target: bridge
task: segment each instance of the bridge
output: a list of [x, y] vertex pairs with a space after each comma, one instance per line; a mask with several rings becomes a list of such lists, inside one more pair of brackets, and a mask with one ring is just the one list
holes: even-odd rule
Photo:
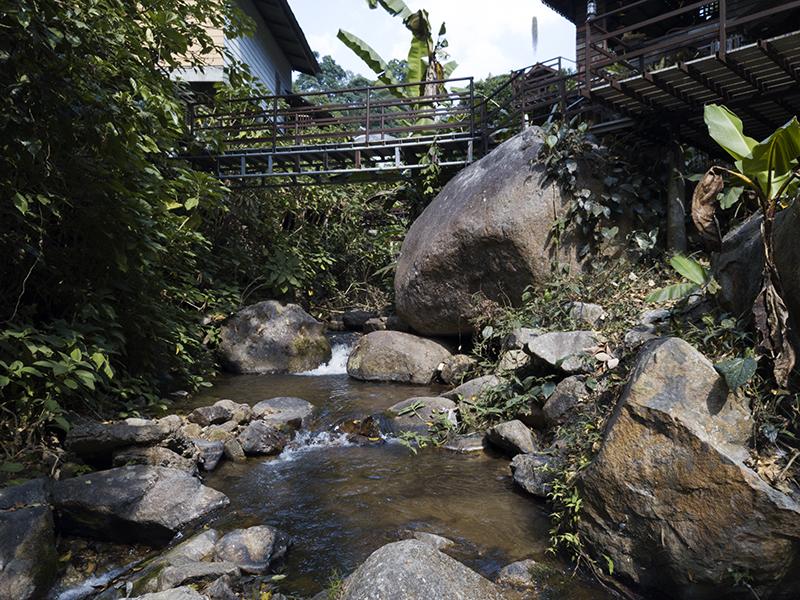
[[[194, 137], [207, 149], [191, 161], [235, 186], [309, 185], [384, 180], [426, 168], [434, 159], [440, 167], [457, 169], [472, 162], [521, 129], [554, 118], [581, 117], [600, 135], [635, 129], [654, 141], [681, 140], [711, 151], [703, 119], [703, 106], [710, 102], [723, 103], [739, 113], [752, 137], [765, 137], [800, 111], [800, 33], [797, 18], [800, 0], [781, 3], [762, 10], [733, 14], [727, 12], [726, 1], [685, 3], [671, 10], [661, 8], [631, 20], [632, 9], [665, 3], [640, 0], [589, 19], [583, 28], [584, 40], [577, 64], [558, 57], [511, 73], [504, 84], [487, 96], [478, 95], [473, 77], [337, 90], [296, 95], [250, 97], [190, 106], [189, 119]], [[767, 37], [754, 37], [777, 29], [763, 25], [767, 21], [789, 23], [790, 31]]]

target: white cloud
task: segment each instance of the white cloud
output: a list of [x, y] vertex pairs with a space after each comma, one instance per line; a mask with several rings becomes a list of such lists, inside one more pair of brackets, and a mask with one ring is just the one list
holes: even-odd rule
[[[536, 0], [496, 0], [492, 4], [482, 0], [405, 0], [412, 10], [426, 8], [436, 29], [442, 21], [446, 21], [451, 55], [460, 65], [455, 76], [483, 78], [489, 74], [500, 74], [560, 55], [575, 58], [575, 31], [571, 24]], [[372, 45], [386, 59], [405, 57], [408, 47], [408, 33], [397, 18], [393, 18], [381, 10], [369, 10], [365, 0], [291, 0], [291, 5], [313, 48], [322, 55], [329, 54], [345, 67], [356, 72], [367, 73], [366, 67], [335, 36], [340, 27], [356, 34]], [[534, 55], [531, 39], [531, 22], [533, 15], [538, 19], [539, 35], [538, 52]]]

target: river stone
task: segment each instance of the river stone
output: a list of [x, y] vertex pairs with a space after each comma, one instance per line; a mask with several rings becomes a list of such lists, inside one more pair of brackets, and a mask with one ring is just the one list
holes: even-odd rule
[[543, 164], [538, 158], [542, 143], [542, 131], [537, 127], [531, 127], [502, 144], [485, 157], [464, 169], [450, 181], [413, 224], [405, 239], [398, 260], [395, 279], [396, 311], [418, 332], [425, 335], [449, 335], [470, 332], [472, 319], [480, 314], [479, 296], [498, 303], [519, 303], [525, 288], [552, 280], [552, 262], [567, 267], [578, 267], [578, 250], [572, 234], [562, 235], [559, 241], [553, 234], [553, 225], [565, 212], [570, 200], [555, 181], [548, 180]]
[[561, 381], [547, 400], [542, 408], [544, 416], [546, 427], [556, 427], [566, 423], [581, 401], [586, 398], [588, 391], [581, 377], [577, 376], [571, 376]]
[[433, 599], [472, 600], [501, 600], [503, 596], [495, 585], [470, 569], [430, 545], [417, 540], [405, 540], [386, 545], [372, 553], [368, 559], [345, 581], [339, 600], [429, 600]]
[[60, 529], [65, 532], [91, 536], [116, 542], [139, 542], [155, 546], [165, 544], [181, 530], [197, 523], [230, 502], [225, 495], [201, 484], [199, 480], [182, 470], [140, 465], [133, 465], [94, 473], [54, 483], [53, 498], [59, 517]]
[[300, 307], [293, 304], [284, 305], [275, 301], [265, 301], [242, 309], [223, 324], [220, 334], [221, 339], [220, 350], [225, 366], [236, 373], [263, 373], [286, 372], [295, 373], [309, 371], [329, 361], [331, 357], [330, 343], [324, 334], [324, 325], [313, 318]]
[[116, 467], [135, 464], [157, 466], [178, 469], [193, 475], [197, 473], [197, 465], [195, 461], [180, 455], [167, 448], [156, 446], [154, 447], [133, 447], [123, 450], [114, 453], [112, 463]]
[[166, 566], [159, 574], [156, 581], [157, 591], [163, 591], [181, 586], [199, 584], [212, 581], [226, 575], [237, 577], [241, 574], [238, 566], [230, 562], [188, 562], [173, 566]]
[[37, 600], [44, 597], [56, 578], [58, 567], [53, 517], [49, 504], [49, 482], [43, 479], [36, 479], [20, 485], [0, 490], [0, 598], [18, 600]]
[[506, 335], [503, 341], [502, 348], [504, 351], [513, 350], [523, 350], [528, 343], [543, 333], [545, 333], [539, 329], [531, 328], [516, 328]]
[[293, 429], [299, 429], [304, 423], [313, 413], [315, 406], [304, 399], [293, 397], [278, 397], [259, 402], [253, 408], [254, 415], [259, 418], [271, 426], [281, 428], [287, 427]]
[[736, 585], [734, 574], [743, 573], [759, 598], [800, 598], [800, 505], [770, 486], [745, 464], [749, 456], [746, 445], [753, 424], [746, 403], [728, 392], [724, 381], [707, 358], [681, 339], [669, 338], [649, 343], [640, 354], [626, 388], [610, 420], [600, 452], [578, 480], [583, 501], [581, 532], [598, 553], [612, 558], [615, 572], [645, 589], [656, 590], [667, 597], [697, 600], [754, 597], [750, 591]]
[[218, 465], [224, 454], [224, 442], [220, 441], [209, 441], [201, 439], [195, 439], [194, 444], [199, 452], [199, 461], [204, 471], [213, 471]]
[[376, 317], [368, 319], [363, 325], [362, 330], [364, 333], [368, 333], [376, 331], [383, 331], [388, 329], [387, 325], [388, 321], [388, 317]]
[[351, 331], [363, 331], [367, 322], [374, 318], [378, 318], [378, 314], [373, 311], [358, 309], [354, 309], [343, 312], [342, 319], [345, 329]]
[[211, 425], [224, 423], [232, 418], [232, 414], [229, 409], [222, 405], [215, 404], [210, 406], [199, 407], [195, 409], [187, 416], [187, 420], [192, 423], [196, 423], [202, 427], [206, 427]]
[[539, 565], [535, 560], [527, 559], [512, 563], [502, 568], [498, 574], [495, 582], [500, 585], [509, 586], [519, 588], [535, 588], [538, 582], [534, 578], [533, 574]]
[[527, 368], [531, 362], [531, 358], [524, 350], [508, 350], [502, 354], [497, 366], [497, 372], [502, 375], [512, 373], [518, 370]]
[[[211, 600], [240, 600], [240, 597], [231, 589], [231, 578], [227, 576], [222, 576], [204, 589], [204, 594]], [[279, 600], [279, 595], [273, 594], [269, 600]]]
[[594, 329], [600, 327], [605, 321], [607, 314], [604, 308], [600, 305], [592, 303], [576, 302], [570, 302], [567, 308], [569, 316], [574, 322], [580, 325], [589, 327]]
[[237, 438], [233, 438], [224, 442], [224, 456], [229, 460], [236, 462], [243, 462], [247, 459], [245, 453], [241, 444]]
[[648, 342], [657, 339], [659, 336], [656, 327], [651, 324], [640, 324], [630, 329], [625, 333], [623, 341], [627, 350], [634, 350], [639, 348]]
[[201, 435], [202, 439], [209, 442], [225, 442], [235, 437], [236, 432], [239, 430], [239, 422], [232, 420], [218, 425], [211, 425], [204, 430]]
[[122, 421], [104, 423], [83, 419], [75, 421], [67, 434], [65, 442], [67, 449], [73, 452], [85, 460], [92, 461], [101, 459], [108, 460], [114, 450], [137, 445], [153, 445], [159, 443], [178, 430], [182, 424], [180, 419], [166, 418], [155, 420], [151, 420], [136, 418], [130, 418]]
[[596, 351], [601, 341], [598, 335], [591, 331], [571, 331], [569, 332], [550, 332], [538, 336], [526, 344], [525, 350], [533, 359], [534, 364], [549, 370], [555, 370], [570, 374], [591, 371], [592, 367], [592, 356]]
[[454, 437], [444, 444], [443, 448], [454, 452], [465, 453], [481, 452], [484, 448], [484, 436], [479, 433], [473, 433], [471, 434], [459, 435]]
[[262, 525], [243, 529], [237, 529], [228, 533], [219, 540], [215, 547], [215, 556], [217, 560], [225, 561], [237, 565], [243, 572], [251, 574], [262, 574], [268, 571], [271, 565], [283, 558], [288, 550], [290, 540], [288, 535], [270, 526]]
[[486, 433], [486, 440], [511, 456], [534, 452], [538, 450], [538, 446], [535, 438], [529, 429], [520, 420], [514, 420], [500, 423], [488, 429]]
[[237, 438], [245, 454], [250, 456], [255, 455], [271, 455], [280, 453], [286, 445], [287, 441], [286, 436], [277, 429], [262, 421], [253, 421], [241, 432]]
[[443, 382], [447, 384], [457, 385], [463, 382], [477, 367], [477, 360], [469, 356], [462, 354], [458, 354], [445, 358], [441, 366], [440, 373], [440, 377]]
[[369, 381], [388, 381], [426, 385], [431, 383], [441, 363], [451, 355], [448, 349], [436, 342], [405, 333], [392, 331], [378, 331], [363, 336], [355, 346], [347, 362], [347, 372], [352, 378]]
[[427, 544], [438, 550], [442, 550], [455, 545], [453, 541], [445, 537], [435, 534], [427, 532], [414, 531], [409, 533], [414, 539]]
[[486, 375], [466, 382], [448, 392], [442, 394], [443, 397], [456, 401], [462, 401], [468, 404], [473, 404], [481, 394], [488, 390], [496, 387], [501, 384], [501, 380], [495, 375]]
[[160, 592], [146, 594], [129, 599], [131, 600], [207, 600], [206, 596], [201, 594], [189, 586], [176, 588]]
[[540, 453], [531, 453], [529, 454], [518, 454], [512, 461], [510, 466], [514, 483], [532, 495], [541, 498], [546, 498], [550, 491], [559, 463], [558, 458], [550, 454]]
[[[456, 405], [453, 401], [440, 397], [415, 397], [396, 403], [386, 411], [390, 418], [387, 424], [391, 433], [398, 434], [407, 431], [423, 434], [428, 433], [429, 425], [443, 415], [453, 426], [457, 426]], [[417, 403], [418, 407], [411, 412], [410, 408]]]
[[214, 406], [220, 406], [229, 411], [230, 415], [229, 419], [241, 424], [248, 422], [254, 418], [254, 414], [252, 408], [247, 404], [241, 403], [237, 403], [229, 399], [222, 399], [215, 402]]

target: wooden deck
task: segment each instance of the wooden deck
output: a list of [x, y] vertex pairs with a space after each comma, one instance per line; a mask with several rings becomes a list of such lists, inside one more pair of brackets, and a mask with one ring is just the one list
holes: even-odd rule
[[[582, 116], [598, 134], [614, 133], [634, 127], [655, 143], [674, 138], [712, 151], [703, 120], [703, 105], [722, 102], [740, 115], [750, 136], [762, 138], [800, 112], [800, 0], [766, 5], [752, 0], [678, 3], [672, 9], [655, 0], [639, 0], [588, 20], [585, 27], [585, 53], [576, 64], [559, 58], [513, 72], [505, 84], [488, 97], [477, 97], [473, 78], [340, 90], [302, 95], [250, 97], [191, 107], [190, 119], [195, 137], [205, 148], [190, 160], [234, 185], [264, 186], [317, 184], [390, 179], [428, 166], [431, 146], [435, 144], [441, 168], [462, 168], [523, 128], [553, 118]], [[776, 28], [789, 30], [761, 40], [753, 35]], [[630, 23], [630, 14], [640, 15], [640, 21]]]

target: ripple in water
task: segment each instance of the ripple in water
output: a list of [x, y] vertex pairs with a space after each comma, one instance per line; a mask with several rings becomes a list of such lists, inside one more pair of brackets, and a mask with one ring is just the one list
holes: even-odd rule
[[354, 345], [352, 340], [334, 342], [332, 349], [332, 355], [330, 360], [326, 363], [312, 370], [301, 373], [299, 374], [303, 376], [318, 376], [341, 375], [347, 374], [347, 361]]

